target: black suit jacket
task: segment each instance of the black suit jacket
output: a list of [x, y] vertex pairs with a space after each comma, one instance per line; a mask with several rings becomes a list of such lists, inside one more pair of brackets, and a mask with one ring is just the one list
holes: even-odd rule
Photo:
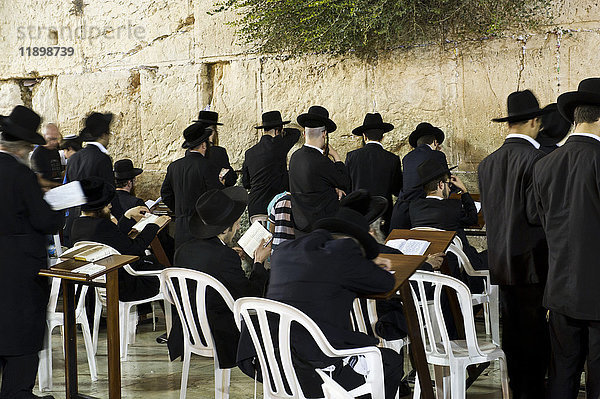
[[189, 221], [191, 216], [195, 214], [195, 205], [199, 197], [207, 191], [211, 189], [222, 189], [223, 185], [218, 180], [219, 169], [201, 154], [197, 152], [189, 151], [181, 158], [173, 162], [168, 166], [166, 175], [161, 188], [161, 194], [163, 202], [175, 213], [175, 244], [176, 248], [185, 242], [193, 238], [189, 230]]
[[347, 154], [345, 163], [352, 181], [352, 191], [360, 189], [367, 189], [372, 195], [383, 196], [388, 200], [388, 211], [385, 213], [391, 216], [392, 204], [392, 196], [399, 196], [403, 180], [400, 158], [396, 155], [386, 150], [380, 145], [376, 143], [368, 143], [362, 148], [352, 151]]
[[140, 206], [144, 206], [145, 204], [143, 200], [139, 198], [124, 190], [120, 190], [116, 189], [116, 194], [112, 202], [111, 201], [112, 206], [111, 211], [112, 215], [118, 220], [122, 217], [126, 211], [134, 207]]
[[445, 167], [448, 167], [446, 156], [443, 152], [434, 150], [433, 151], [429, 145], [422, 145], [410, 151], [403, 159], [402, 162], [404, 168], [403, 181], [403, 199], [410, 200], [420, 197], [424, 197], [424, 193], [421, 186], [417, 186], [420, 181], [417, 169], [421, 163], [429, 159], [433, 159]]
[[34, 172], [10, 154], [0, 152], [0, 221], [0, 302], [0, 354], [7, 356], [30, 354], [41, 350], [46, 326], [46, 311], [49, 295], [48, 278], [38, 276], [39, 269], [47, 268], [47, 235], [56, 233], [63, 224], [63, 212], [53, 211], [43, 199], [43, 195]]
[[[71, 233], [73, 242], [76, 243], [80, 241], [92, 241], [101, 243], [110, 246], [123, 255], [130, 255], [144, 257], [146, 249], [154, 238], [159, 230], [159, 226], [153, 223], [149, 223], [133, 240], [127, 236], [136, 222], [132, 219], [122, 217], [117, 226], [110, 219], [83, 216], [78, 218], [74, 221]], [[140, 277], [135, 277], [129, 274], [121, 267], [118, 272], [119, 274], [119, 298], [122, 300], [131, 300], [130, 294], [139, 290], [138, 284]], [[131, 264], [134, 269], [144, 269], [141, 265], [141, 259]]]
[[40, 145], [41, 146], [36, 147], [31, 156], [31, 165], [33, 170], [41, 175], [41, 177], [61, 184], [63, 180], [62, 173], [63, 167], [61, 161], [61, 157], [58, 150], [48, 149]]
[[225, 175], [225, 186], [228, 187], [235, 185], [237, 181], [237, 174], [231, 166], [227, 152], [225, 148], [218, 146], [210, 146], [207, 151], [207, 158], [211, 161], [218, 170], [219, 174], [223, 168], [229, 170]]
[[263, 135], [258, 143], [246, 151], [242, 171], [242, 183], [245, 188], [250, 190], [249, 194], [248, 211], [250, 216], [267, 213], [267, 206], [274, 196], [289, 189], [289, 179], [287, 169], [287, 154], [300, 137], [300, 130], [285, 128], [282, 136], [275, 136]]
[[[532, 181], [534, 165], [545, 155], [526, 140], [519, 138], [508, 138], [501, 147], [482, 161], [478, 168], [478, 176], [482, 207], [486, 221], [488, 253], [491, 283], [502, 285], [535, 284], [545, 282], [548, 268], [548, 248], [543, 229], [538, 225], [534, 225], [528, 215], [528, 208], [534, 208], [535, 204], [528, 198], [527, 191]], [[565, 192], [565, 186], [560, 190]]]
[[68, 160], [66, 172], [66, 177], [68, 182], [81, 180], [92, 176], [101, 178], [108, 183], [115, 187], [115, 183], [112, 160], [108, 155], [103, 153], [99, 148], [92, 144], [88, 144], [87, 146], [74, 154]]
[[345, 166], [342, 162], [333, 162], [314, 148], [304, 146], [293, 153], [290, 160], [290, 190], [292, 198], [292, 210], [293, 218], [297, 228], [302, 231], [309, 231], [313, 223], [322, 218], [334, 215], [339, 208], [339, 201], [335, 189], [337, 188], [348, 192], [351, 187], [351, 182]]
[[594, 138], [574, 135], [568, 139], [564, 145], [542, 159], [534, 166], [533, 189], [537, 210], [548, 241], [549, 253], [549, 265], [548, 278], [544, 295], [544, 306], [552, 310], [573, 318], [587, 320], [600, 320], [600, 272], [598, 268], [597, 239], [600, 228], [600, 142]]
[[[241, 261], [236, 251], [223, 244], [216, 236], [207, 240], [193, 239], [180, 246], [175, 254], [174, 265], [204, 272], [214, 277], [224, 285], [232, 296], [234, 300], [246, 296], [263, 296], [268, 274], [261, 263], [256, 263], [248, 279], [241, 266]], [[235, 366], [239, 332], [232, 313], [219, 294], [208, 289], [207, 298], [207, 315], [213, 336], [220, 368], [230, 368]], [[173, 324], [168, 343], [171, 359], [177, 358], [183, 354], [183, 336], [180, 319]], [[195, 310], [195, 290], [190, 296], [192, 304]]]

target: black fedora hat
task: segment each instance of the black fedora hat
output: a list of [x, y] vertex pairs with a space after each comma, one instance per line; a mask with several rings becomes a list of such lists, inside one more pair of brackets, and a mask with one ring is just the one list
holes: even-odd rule
[[588, 78], [583, 80], [579, 83], [577, 91], [569, 92], [563, 94], [559, 96], [557, 102], [559, 111], [569, 122], [573, 123], [574, 119], [574, 112], [576, 107], [580, 105], [591, 105], [600, 106], [600, 78]]
[[104, 134], [110, 132], [110, 124], [113, 118], [113, 113], [103, 113], [93, 112], [87, 116], [84, 122], [85, 126], [81, 131], [79, 137], [84, 141], [94, 141]]
[[419, 138], [428, 135], [433, 135], [439, 144], [443, 143], [445, 136], [443, 132], [440, 128], [434, 126], [427, 122], [423, 122], [418, 124], [414, 131], [409, 135], [409, 143], [413, 148], [417, 148], [417, 142]]
[[552, 103], [543, 108], [551, 112], [542, 115], [542, 127], [538, 134], [538, 139], [542, 137], [548, 138], [552, 142], [555, 144], [561, 141], [567, 134], [572, 126], [570, 122], [563, 117], [558, 110], [557, 103]]
[[47, 143], [41, 135], [37, 133], [41, 120], [40, 116], [30, 109], [24, 106], [18, 105], [11, 112], [10, 116], [0, 116], [0, 130], [4, 139], [8, 141], [15, 141], [22, 140], [34, 144], [42, 145]]
[[383, 134], [394, 129], [393, 125], [389, 123], [384, 123], [380, 114], [378, 113], [366, 113], [365, 117], [362, 125], [352, 130], [352, 134], [360, 136], [367, 130], [376, 129], [383, 130]]
[[388, 207], [388, 203], [387, 199], [381, 196], [373, 196], [365, 189], [359, 189], [350, 193], [340, 200], [340, 207], [347, 207], [356, 211], [363, 215], [369, 224], [373, 223], [375, 221], [385, 213]]
[[255, 126], [255, 129], [262, 129], [269, 130], [273, 128], [287, 124], [291, 122], [290, 120], [284, 121], [282, 119], [280, 111], [270, 111], [262, 114], [262, 125], [258, 126]]
[[356, 211], [347, 207], [341, 207], [333, 217], [324, 218], [317, 221], [314, 225], [312, 230], [320, 229], [324, 229], [332, 233], [341, 233], [352, 237], [359, 241], [364, 250], [367, 259], [373, 259], [377, 257], [379, 253], [379, 245], [375, 239], [369, 234], [370, 227], [368, 221], [363, 215]]
[[208, 126], [217, 125], [223, 125], [222, 123], [218, 123], [218, 113], [213, 111], [203, 110], [201, 110], [198, 115], [198, 119], [193, 121], [194, 122], [198, 122], [207, 124]]
[[507, 99], [507, 106], [508, 116], [499, 118], [491, 119], [495, 122], [518, 122], [533, 119], [548, 112], [547, 110], [540, 109], [538, 100], [532, 92], [528, 89], [521, 91], [517, 91], [510, 94]]
[[196, 122], [186, 128], [183, 133], [184, 141], [181, 148], [192, 148], [197, 146], [203, 142], [208, 140], [213, 131], [209, 126], [212, 126], [205, 123]]
[[110, 184], [98, 177], [91, 177], [80, 180], [80, 182], [83, 192], [88, 202], [80, 207], [82, 211], [95, 211], [103, 208], [111, 202], [115, 195], [115, 188]]
[[450, 175], [452, 170], [458, 166], [456, 166], [449, 168], [432, 159], [427, 159], [420, 164], [417, 168], [417, 172], [419, 176], [420, 180], [418, 184], [414, 187], [420, 187], [426, 184], [435, 179], [447, 174]]
[[223, 232], [237, 221], [244, 211], [248, 201], [248, 196], [247, 192], [244, 188], [237, 186], [232, 186], [222, 190], [214, 189], [208, 191], [201, 196], [197, 201], [195, 206], [196, 212], [190, 220], [189, 227], [192, 234], [196, 237], [202, 239], [214, 237]]
[[115, 162], [114, 165], [114, 169], [115, 179], [120, 180], [126, 180], [131, 179], [139, 175], [144, 171], [140, 168], [133, 168], [133, 162], [129, 159], [123, 159]]
[[313, 128], [320, 127], [324, 126], [328, 133], [332, 133], [337, 129], [337, 125], [329, 118], [329, 112], [324, 107], [315, 105], [310, 107], [307, 113], [302, 114], [297, 117], [297, 122], [303, 127], [308, 127]]

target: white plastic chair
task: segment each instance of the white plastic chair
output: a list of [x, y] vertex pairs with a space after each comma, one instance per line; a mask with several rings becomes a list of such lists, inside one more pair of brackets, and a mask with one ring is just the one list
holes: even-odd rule
[[[120, 339], [120, 354], [122, 362], [127, 359], [128, 345], [135, 342], [135, 336], [138, 319], [136, 306], [145, 303], [151, 303], [154, 301], [165, 300], [163, 294], [159, 290], [158, 294], [152, 297], [134, 301], [123, 301], [119, 300], [119, 317]], [[95, 292], [96, 296], [94, 316], [93, 337], [94, 354], [97, 352], [98, 338], [100, 319], [103, 305], [106, 308], [106, 290], [103, 288], [96, 288]], [[134, 276], [155, 276], [158, 280], [161, 270], [153, 271], [136, 271], [129, 265], [122, 266], [126, 272]], [[99, 247], [108, 249], [112, 255], [121, 255], [118, 251], [107, 245], [100, 243], [89, 241], [79, 241], [74, 245], [73, 249], [86, 245], [95, 245]], [[165, 305], [165, 313], [166, 323], [169, 329], [170, 323], [170, 307]], [[102, 275], [101, 280], [106, 278]]]
[[[341, 358], [356, 355], [363, 355], [367, 361], [368, 371], [365, 383], [348, 393], [353, 397], [370, 394], [373, 399], [381, 399], [385, 398], [384, 387], [382, 358], [379, 350], [375, 347], [366, 347], [340, 350], [333, 348], [315, 322], [301, 311], [293, 307], [273, 300], [251, 297], [246, 297], [235, 300], [234, 315], [239, 329], [243, 318], [257, 352], [261, 368], [263, 387], [263, 394], [265, 399], [286, 399], [290, 398], [305, 399], [293, 366], [290, 336], [292, 322], [296, 323], [310, 333], [315, 342], [326, 357]], [[278, 337], [272, 337], [268, 322], [267, 313], [279, 316], [278, 325]], [[275, 347], [279, 348], [279, 358], [275, 354]], [[285, 391], [286, 381], [290, 391]]]
[[[51, 278], [51, 291], [46, 313], [46, 331], [43, 349], [39, 353], [38, 377], [39, 387], [39, 391], [48, 391], [53, 389], [52, 372], [52, 332], [56, 327], [64, 325], [64, 313], [57, 311], [57, 306], [61, 280], [57, 278]], [[81, 326], [87, 357], [90, 372], [91, 380], [95, 382], [98, 378], [96, 364], [95, 353], [91, 334], [85, 307], [85, 298], [88, 288], [86, 285], [75, 285], [75, 293], [80, 288], [80, 292], [77, 301], [75, 312], [75, 322]], [[64, 253], [68, 254], [71, 250]]]
[[324, 399], [353, 399], [353, 396], [351, 395], [342, 387], [326, 373], [322, 370], [316, 369], [317, 374], [323, 379], [322, 389], [325, 395]]
[[[233, 311], [234, 302], [233, 298], [225, 286], [213, 277], [205, 273], [185, 268], [167, 268], [160, 274], [161, 284], [161, 289], [167, 300], [175, 305], [181, 321], [184, 339], [184, 349], [180, 399], [184, 399], [186, 394], [191, 355], [193, 353], [201, 356], [214, 358], [215, 394], [215, 399], [229, 399], [230, 369], [224, 369], [220, 368], [212, 334], [208, 321], [206, 309], [206, 291], [208, 286], [219, 293], [229, 308]], [[196, 311], [195, 313], [190, 303], [191, 298], [188, 289], [188, 281], [194, 281], [196, 285], [196, 293], [195, 297]]]
[[[408, 345], [409, 341], [408, 336], [403, 339], [391, 340], [386, 340], [383, 338], [378, 336], [375, 330], [375, 326], [378, 320], [378, 317], [376, 307], [376, 300], [370, 299], [366, 299], [366, 313], [363, 308], [360, 299], [356, 298], [353, 303], [353, 308], [351, 318], [354, 330], [369, 335], [369, 331], [366, 324], [368, 321], [373, 336], [380, 341], [380, 347], [391, 349], [399, 353], [405, 345]], [[365, 315], [368, 318], [365, 320]]]
[[[479, 294], [472, 294], [472, 302], [473, 306], [483, 303], [484, 316], [484, 320], [486, 335], [491, 335], [492, 341], [496, 344], [500, 345], [499, 322], [499, 295], [498, 286], [491, 283], [489, 270], [475, 270], [464, 252], [462, 240], [457, 235], [446, 251], [454, 254], [457, 258], [459, 263], [459, 267], [465, 271], [468, 276], [475, 277], [481, 277], [484, 281], [484, 291]], [[411, 230], [445, 231], [440, 229], [428, 227], [416, 227]]]
[[[416, 283], [418, 296], [411, 284], [411, 291], [417, 312], [420, 329], [428, 363], [434, 365], [436, 382], [437, 398], [448, 397], [448, 392], [452, 399], [466, 398], [466, 368], [470, 365], [499, 360], [500, 364], [501, 380], [503, 399], [509, 399], [509, 391], [506, 370], [506, 362], [504, 353], [498, 345], [488, 342], [481, 342], [477, 340], [473, 314], [471, 294], [467, 286], [455, 278], [441, 274], [421, 271], [417, 271], [414, 275], [410, 277], [410, 281]], [[445, 287], [455, 291], [457, 296], [464, 323], [465, 340], [450, 340], [442, 312], [441, 295]], [[424, 283], [430, 283], [434, 285], [433, 306], [428, 303]], [[418, 398], [420, 394], [420, 386], [417, 381], [415, 385], [414, 397]], [[450, 386], [448, 390], [448, 381]]]

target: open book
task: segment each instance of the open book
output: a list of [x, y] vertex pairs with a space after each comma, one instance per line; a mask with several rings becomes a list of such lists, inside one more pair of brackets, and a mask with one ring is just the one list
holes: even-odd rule
[[70, 254], [63, 257], [71, 257], [76, 260], [78, 260], [90, 262], [94, 262], [98, 260], [103, 259], [109, 256], [114, 254], [114, 249], [96, 245], [89, 245], [81, 248], [77, 251], [74, 251]]
[[411, 239], [393, 239], [395, 240], [390, 240], [385, 244], [388, 246], [396, 249], [400, 251], [406, 255], [423, 255], [430, 245], [430, 241]]
[[159, 197], [155, 200], [149, 200], [145, 201], [145, 204], [148, 209], [152, 210], [152, 208], [156, 206], [162, 199], [162, 197]]
[[255, 251], [258, 247], [263, 239], [268, 241], [272, 238], [272, 234], [258, 221], [255, 221], [245, 233], [238, 241], [238, 243], [243, 250], [251, 257], [253, 257]]
[[61, 210], [85, 204], [87, 201], [80, 184], [78, 180], [73, 182], [54, 188], [46, 192], [43, 199], [50, 205], [53, 210]]
[[159, 216], [154, 215], [150, 213], [146, 213], [143, 218], [132, 227], [132, 229], [137, 231], [140, 232], [145, 228], [147, 224], [151, 223], [155, 223], [158, 220]]

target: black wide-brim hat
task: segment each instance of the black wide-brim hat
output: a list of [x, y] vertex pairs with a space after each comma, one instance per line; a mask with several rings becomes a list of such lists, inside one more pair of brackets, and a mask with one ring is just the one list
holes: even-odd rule
[[441, 129], [430, 124], [431, 123], [423, 122], [418, 124], [414, 131], [409, 135], [409, 144], [414, 148], [416, 148], [418, 139], [424, 136], [430, 135], [434, 136], [438, 143], [443, 143], [445, 137], [444, 133]]
[[291, 122], [290, 120], [284, 121], [282, 119], [280, 111], [270, 111], [262, 114], [262, 125], [253, 127], [256, 129], [260, 129], [269, 130], [276, 127], [282, 126]]
[[94, 112], [85, 118], [85, 126], [80, 132], [79, 136], [82, 141], [94, 141], [104, 134], [110, 132], [110, 125], [113, 119], [114, 114], [110, 113], [102, 113]]
[[203, 142], [208, 140], [213, 131], [207, 123], [196, 122], [186, 128], [183, 133], [184, 139], [184, 143], [182, 144], [182, 148], [193, 148], [197, 146]]
[[333, 217], [324, 218], [317, 221], [313, 226], [313, 230], [320, 229], [324, 229], [332, 233], [340, 233], [354, 238], [360, 243], [364, 250], [366, 259], [375, 259], [379, 254], [379, 245], [375, 239], [369, 234], [369, 225], [365, 217], [355, 210], [345, 207], [341, 207]]
[[365, 217], [369, 225], [374, 222], [385, 213], [388, 207], [388, 203], [387, 199], [381, 196], [373, 196], [365, 189], [360, 189], [352, 192], [340, 200], [340, 207], [346, 207], [356, 211]]
[[517, 91], [510, 94], [507, 99], [507, 106], [508, 116], [499, 118], [492, 119], [493, 122], [519, 122], [533, 119], [549, 112], [550, 110], [540, 109], [538, 100], [530, 90], [525, 90], [521, 91]]
[[201, 110], [198, 115], [198, 119], [193, 121], [194, 122], [198, 122], [206, 124], [209, 126], [216, 125], [223, 125], [223, 123], [218, 123], [218, 113], [213, 111], [203, 110]]
[[560, 114], [556, 103], [552, 103], [543, 108], [550, 111], [542, 116], [542, 127], [538, 134], [538, 139], [544, 137], [548, 138], [548, 142], [551, 142], [555, 144], [561, 141], [568, 133], [571, 127], [571, 123]]
[[435, 179], [445, 175], [450, 175], [453, 169], [458, 168], [455, 166], [450, 168], [432, 159], [427, 159], [420, 164], [417, 168], [417, 172], [419, 176], [419, 182], [413, 187], [416, 188], [421, 187]]
[[11, 112], [10, 116], [0, 116], [0, 130], [2, 133], [4, 139], [8, 141], [16, 141], [21, 140], [33, 144], [42, 145], [47, 144], [45, 140], [37, 131], [41, 122], [40, 116], [32, 110], [24, 106], [18, 105]]
[[190, 220], [189, 225], [190, 232], [197, 238], [204, 239], [214, 237], [222, 233], [236, 222], [245, 210], [248, 200], [248, 193], [244, 188], [237, 186], [232, 186], [222, 190], [214, 189], [208, 191], [199, 198], [196, 203], [196, 212]]
[[365, 131], [375, 129], [381, 130], [386, 133], [394, 129], [393, 125], [389, 123], [384, 123], [380, 114], [378, 113], [366, 113], [365, 117], [362, 125], [352, 130], [352, 134], [359, 136], [361, 136]]
[[133, 168], [133, 162], [129, 159], [122, 159], [114, 163], [114, 169], [115, 179], [120, 180], [125, 180], [132, 179], [142, 173], [144, 169], [138, 168]]
[[115, 188], [110, 184], [98, 177], [90, 177], [81, 180], [80, 183], [84, 194], [87, 200], [86, 204], [81, 206], [81, 211], [93, 211], [101, 209], [108, 205], [111, 202], [115, 195]]
[[574, 121], [574, 112], [576, 107], [582, 105], [587, 105], [600, 106], [600, 78], [589, 78], [583, 80], [579, 83], [577, 91], [564, 93], [558, 97], [557, 103], [559, 112], [572, 124]]
[[329, 112], [324, 107], [320, 106], [311, 106], [307, 113], [302, 114], [297, 117], [297, 123], [303, 127], [311, 127], [309, 128], [325, 127], [328, 133], [332, 133], [337, 129], [337, 125], [329, 118]]

